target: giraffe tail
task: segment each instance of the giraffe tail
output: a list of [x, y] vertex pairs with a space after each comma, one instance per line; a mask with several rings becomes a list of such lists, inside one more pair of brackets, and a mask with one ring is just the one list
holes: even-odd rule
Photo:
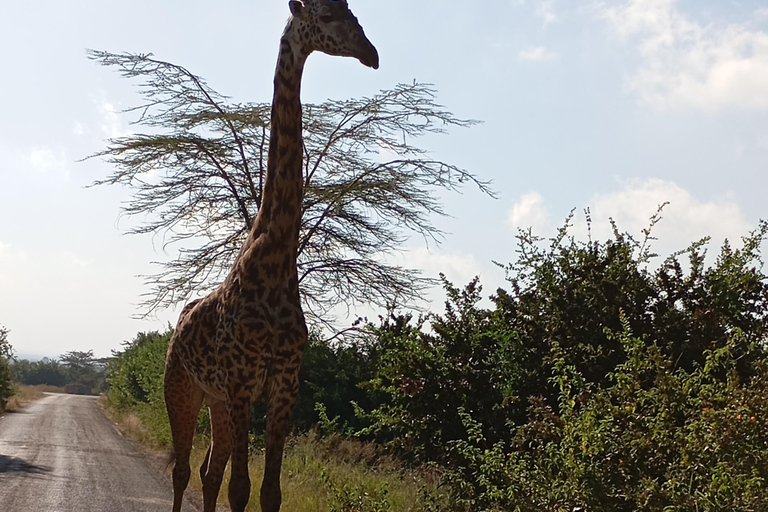
[[176, 455], [174, 450], [173, 449], [169, 449], [166, 455], [165, 464], [165, 470], [166, 472], [170, 470], [174, 464], [176, 460]]

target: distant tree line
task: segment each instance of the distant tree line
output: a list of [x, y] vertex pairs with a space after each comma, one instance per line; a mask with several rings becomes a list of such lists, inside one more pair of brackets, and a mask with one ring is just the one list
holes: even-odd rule
[[67, 352], [56, 359], [44, 358], [38, 361], [20, 360], [12, 361], [10, 367], [13, 378], [18, 383], [28, 385], [47, 385], [57, 387], [63, 387], [69, 384], [79, 384], [89, 388], [94, 393], [106, 390], [106, 360], [94, 357], [93, 350], [87, 351], [71, 351]]

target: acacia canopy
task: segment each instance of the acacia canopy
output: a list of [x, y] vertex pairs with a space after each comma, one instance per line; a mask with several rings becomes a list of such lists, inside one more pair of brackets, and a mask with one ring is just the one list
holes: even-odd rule
[[[449, 127], [469, 127], [477, 121], [459, 119], [435, 102], [435, 90], [429, 83], [399, 84], [370, 97], [303, 105], [305, 194], [298, 260], [302, 296], [309, 323], [331, 325], [340, 304], [351, 310], [363, 302], [380, 308], [412, 304], [430, 282], [418, 270], [392, 265], [386, 259], [414, 234], [438, 243], [443, 234], [432, 222], [433, 215], [446, 215], [436, 193], [441, 189], [456, 191], [469, 182], [491, 196], [489, 184], [464, 169], [433, 158], [413, 141], [427, 134], [445, 133]], [[123, 208], [124, 215], [138, 219], [128, 233], [161, 235], [164, 246], [178, 249], [178, 257], [159, 263], [158, 273], [144, 277], [149, 288], [140, 307], [143, 314], [184, 302], [215, 287], [226, 275], [260, 206], [269, 142], [271, 103], [235, 103], [183, 67], [154, 59], [151, 55], [89, 51], [89, 57], [103, 65], [116, 68], [125, 78], [138, 79], [142, 103], [125, 111], [139, 114], [133, 125], [146, 131], [108, 140], [105, 149], [91, 157], [102, 157], [115, 167], [108, 176], [94, 185], [126, 185], [133, 193]]]

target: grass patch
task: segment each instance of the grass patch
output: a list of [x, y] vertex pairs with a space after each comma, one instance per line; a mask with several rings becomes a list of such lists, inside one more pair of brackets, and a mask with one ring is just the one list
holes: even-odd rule
[[[439, 474], [427, 469], [409, 469], [375, 445], [335, 436], [322, 437], [316, 432], [290, 437], [287, 443], [282, 470], [283, 512], [435, 512], [446, 500], [438, 488]], [[149, 406], [121, 410], [111, 406], [108, 399], [103, 396], [98, 400], [108, 415], [126, 435], [155, 452], [167, 450], [170, 445], [162, 427], [167, 421], [167, 416], [161, 415], [158, 408]], [[259, 511], [259, 492], [264, 469], [263, 449], [251, 448], [250, 472], [252, 492], [247, 511]], [[208, 438], [197, 435], [191, 456], [192, 475], [189, 487], [202, 491], [199, 471], [208, 447]], [[227, 504], [229, 471], [227, 467], [219, 498], [220, 503]]]
[[[440, 510], [447, 498], [438, 491], [439, 474], [426, 468], [409, 469], [374, 445], [335, 436], [322, 438], [314, 432], [289, 438], [285, 452], [282, 474], [283, 502], [281, 512], [415, 512]], [[256, 450], [252, 454], [249, 467], [252, 486], [251, 498], [246, 511], [255, 512], [259, 510], [259, 490], [264, 469], [263, 451]], [[195, 445], [191, 458], [192, 468], [200, 468], [207, 449], [207, 440], [200, 439]], [[228, 467], [219, 497], [220, 503], [226, 503], [229, 474]], [[202, 489], [198, 471], [193, 471], [191, 482], [195, 488]]]
[[43, 397], [45, 393], [63, 393], [64, 389], [59, 387], [44, 385], [36, 385], [32, 386], [28, 385], [17, 385], [14, 394], [9, 398], [6, 404], [6, 411], [12, 412], [18, 410], [24, 405], [39, 399]]
[[109, 401], [106, 395], [101, 395], [96, 402], [101, 406], [108, 418], [116, 424], [119, 430], [138, 443], [154, 452], [163, 452], [169, 450], [170, 446], [169, 440], [163, 435], [159, 435], [150, 426], [155, 422], [147, 422], [145, 418], [149, 413], [147, 408], [142, 408], [120, 409], [110, 406]]

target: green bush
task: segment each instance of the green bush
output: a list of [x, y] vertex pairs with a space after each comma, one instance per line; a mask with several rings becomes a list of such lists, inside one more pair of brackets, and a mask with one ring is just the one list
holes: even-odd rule
[[314, 333], [309, 338], [304, 354], [300, 375], [300, 388], [293, 414], [293, 424], [296, 429], [305, 432], [318, 423], [319, 419], [317, 404], [322, 405], [324, 413], [337, 421], [340, 431], [358, 430], [368, 424], [356, 415], [356, 407], [370, 410], [380, 405], [384, 397], [383, 393], [367, 389], [363, 385], [374, 378], [377, 372], [379, 361], [379, 353], [375, 339], [369, 339], [367, 344], [362, 340], [358, 345], [334, 345]]
[[173, 330], [162, 333], [156, 331], [137, 334], [133, 341], [126, 343], [123, 351], [114, 353], [107, 365], [107, 381], [109, 385], [108, 404], [118, 412], [134, 412], [139, 417], [151, 436], [153, 444], [160, 446], [171, 446], [170, 427], [165, 406], [163, 387], [163, 379], [165, 363], [165, 357]]
[[768, 510], [763, 484], [768, 440], [756, 430], [766, 425], [763, 405], [768, 325], [768, 287], [758, 251], [768, 232], [768, 224], [762, 223], [737, 251], [726, 243], [713, 265], [705, 265], [705, 240], [651, 268], [650, 231], [642, 243], [616, 230], [613, 240], [579, 242], [568, 236], [568, 225], [549, 243], [522, 232], [519, 238], [519, 259], [506, 267], [509, 290], [497, 290], [491, 310], [478, 307], [482, 295], [477, 279], [461, 290], [444, 281], [448, 298], [444, 315], [431, 314], [414, 325], [410, 317], [393, 317], [372, 331], [381, 343], [381, 369], [370, 385], [388, 396], [382, 405], [364, 414], [371, 426], [361, 431], [419, 461], [436, 463], [443, 468], [456, 506], [462, 510], [712, 510]]
[[9, 331], [0, 325], [0, 412], [5, 410], [7, 400], [13, 395], [14, 390], [12, 374], [10, 364], [11, 359], [13, 355], [13, 350], [8, 339], [8, 335]]
[[597, 512], [646, 511], [756, 511], [768, 509], [768, 493], [765, 489], [768, 470], [768, 359], [760, 349], [762, 359], [755, 365], [755, 373], [746, 383], [739, 381], [735, 356], [745, 349], [739, 334], [723, 348], [705, 354], [705, 363], [692, 372], [674, 368], [674, 361], [661, 353], [659, 347], [632, 336], [627, 325], [624, 333], [614, 337], [625, 347], [626, 360], [607, 377], [611, 384], [604, 388], [587, 382], [573, 367], [567, 364], [559, 348], [553, 348], [553, 381], [559, 389], [559, 414], [535, 399], [531, 405], [529, 422], [511, 429], [508, 442], [487, 443], [480, 424], [462, 410], [468, 438], [452, 442], [449, 449], [455, 463], [446, 475], [455, 502], [462, 510], [557, 511], [589, 510]]

